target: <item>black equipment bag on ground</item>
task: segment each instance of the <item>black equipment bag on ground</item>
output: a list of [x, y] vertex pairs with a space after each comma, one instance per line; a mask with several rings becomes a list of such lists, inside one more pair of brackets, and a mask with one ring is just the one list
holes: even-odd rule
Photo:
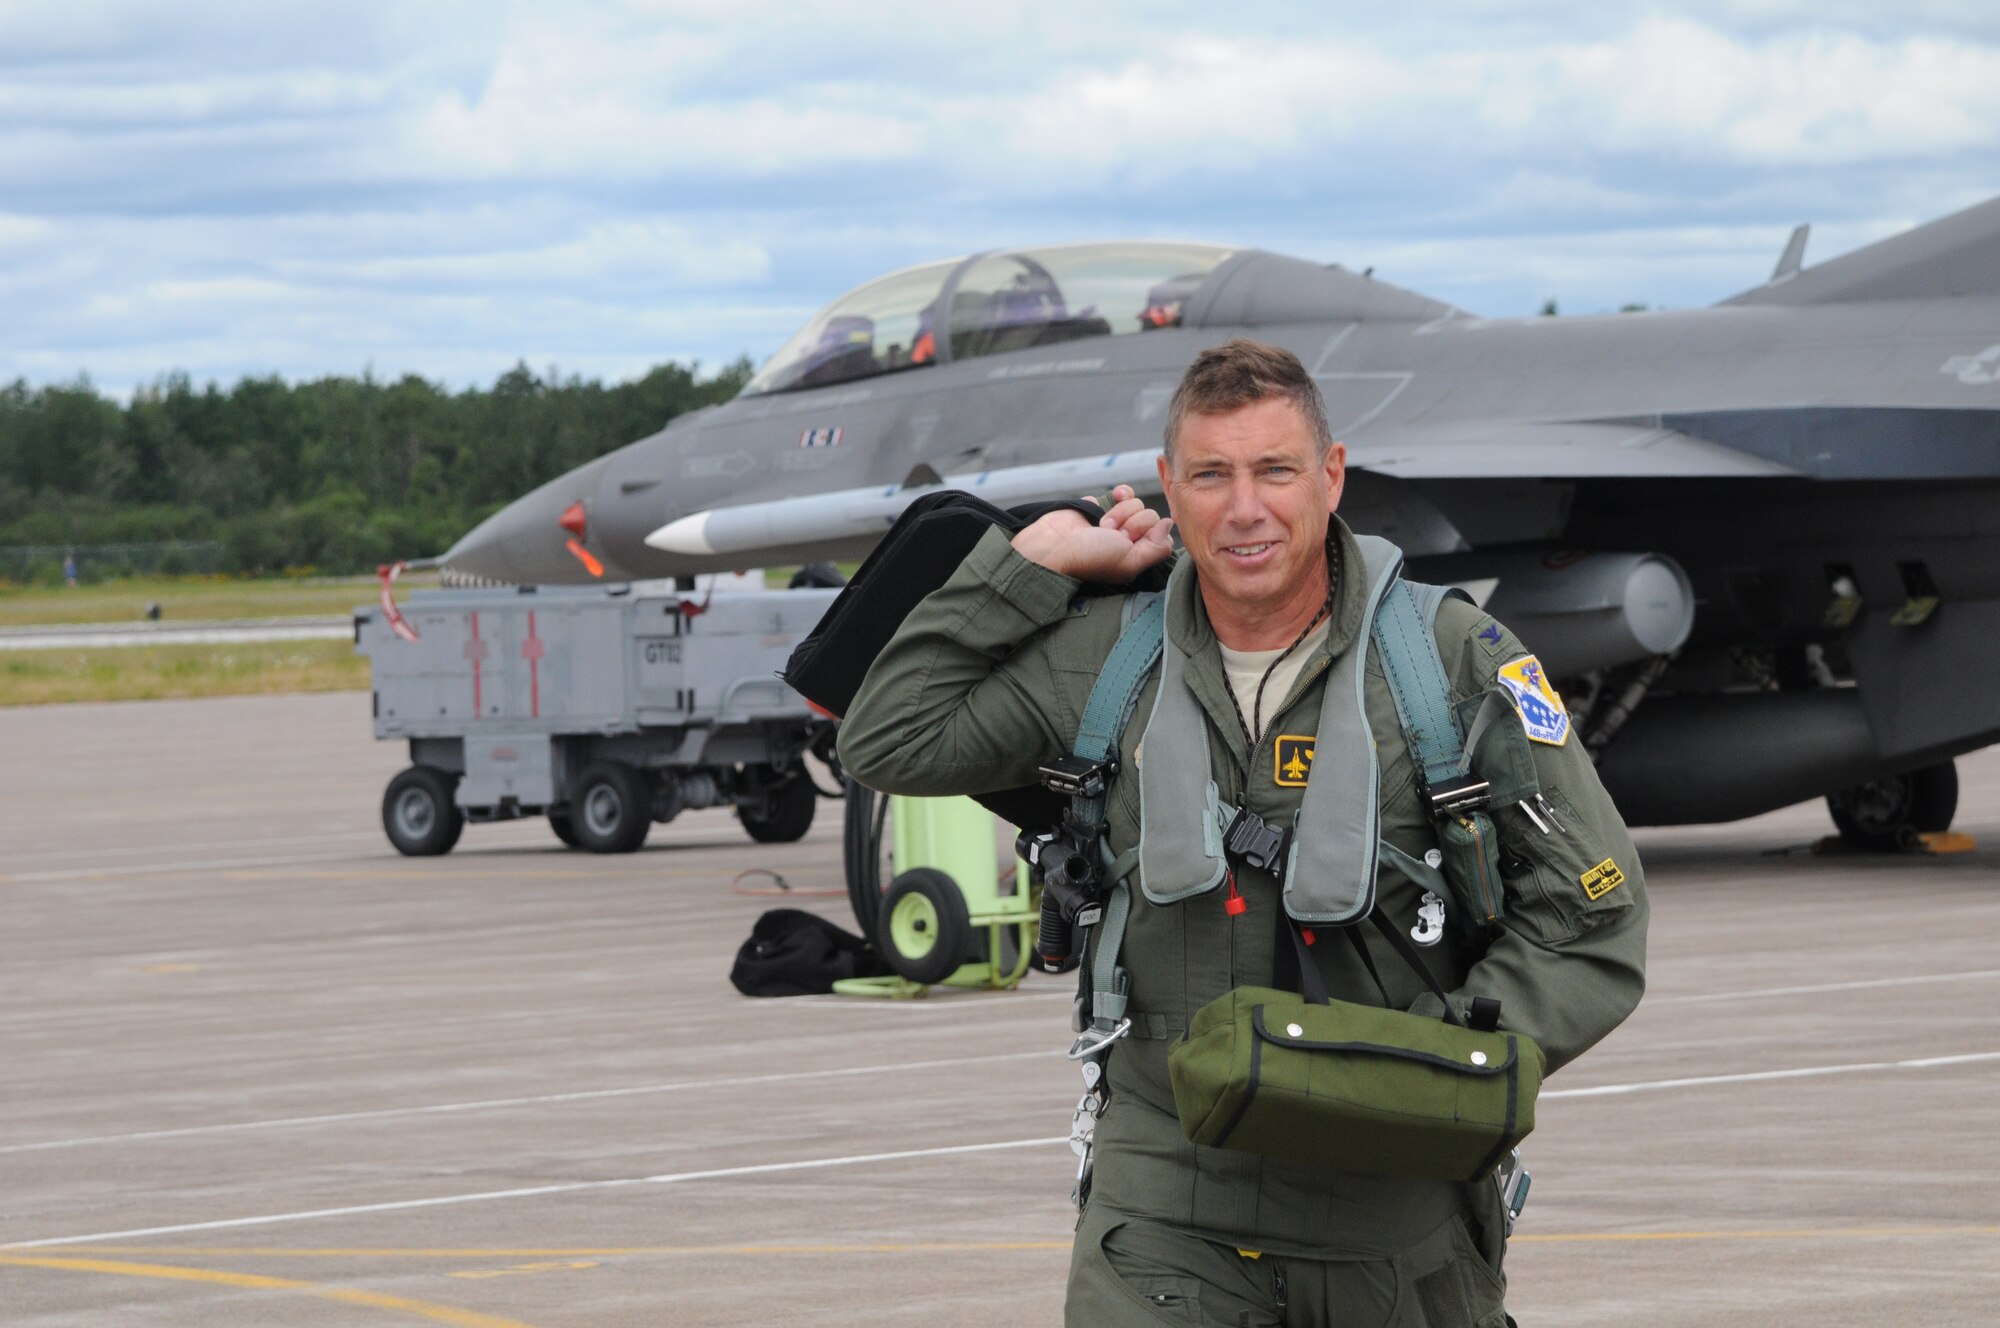
[[[1095, 522], [1103, 509], [1078, 499], [1025, 505], [1006, 511], [963, 491], [947, 490], [917, 498], [899, 517], [809, 635], [794, 650], [783, 673], [784, 681], [815, 705], [838, 718], [850, 706], [870, 666], [916, 605], [948, 580], [989, 529], [997, 526], [1013, 535], [1051, 510], [1073, 510]], [[1038, 786], [977, 796], [975, 800], [1015, 826], [1046, 825], [1059, 819], [1068, 802]], [[1084, 584], [1083, 595], [1100, 595], [1164, 589], [1167, 570], [1163, 564], [1126, 586]]]
[[812, 913], [796, 909], [776, 909], [765, 912], [754, 925], [751, 935], [738, 950], [730, 976], [732, 984], [745, 996], [772, 997], [832, 993], [834, 982], [845, 978], [889, 976], [892, 969], [859, 937]]

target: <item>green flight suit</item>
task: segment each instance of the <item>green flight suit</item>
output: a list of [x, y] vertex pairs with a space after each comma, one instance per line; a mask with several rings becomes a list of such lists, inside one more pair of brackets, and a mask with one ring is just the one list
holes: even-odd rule
[[[1109, 1106], [1096, 1126], [1095, 1181], [1071, 1268], [1072, 1322], [1330, 1323], [1295, 1295], [1283, 1313], [1197, 1278], [1200, 1304], [1135, 1297], [1120, 1241], [1182, 1239], [1180, 1263], [1200, 1262], [1195, 1249], [1250, 1250], [1314, 1273], [1291, 1282], [1322, 1285], [1342, 1324], [1503, 1324], [1499, 1205], [1494, 1185], [1360, 1176], [1187, 1143], [1176, 1118], [1166, 1055], [1198, 1009], [1233, 987], [1271, 983], [1281, 902], [1276, 878], [1237, 862], [1235, 876], [1248, 910], [1228, 915], [1221, 889], [1172, 905], [1152, 905], [1135, 883], [1121, 960], [1129, 972], [1132, 1031], [1108, 1057]], [[998, 530], [989, 532], [947, 583], [918, 606], [871, 668], [840, 729], [839, 754], [849, 774], [879, 791], [934, 797], [1034, 784], [1042, 761], [1069, 751], [1097, 673], [1121, 630], [1121, 597], [1078, 598], [1078, 582], [1018, 556]], [[1479, 995], [1502, 1001], [1502, 1026], [1535, 1038], [1552, 1073], [1603, 1037], [1634, 1008], [1642, 992], [1647, 909], [1637, 852], [1575, 733], [1561, 745], [1531, 744], [1542, 789], [1562, 828], [1544, 835], [1519, 808], [1497, 811], [1506, 902], [1505, 928], [1489, 942], [1472, 942], [1450, 921], [1441, 934], [1418, 918], [1424, 890], [1387, 865], [1380, 874], [1379, 903], [1391, 922], [1433, 941], [1421, 953], [1458, 1006]], [[1352, 534], [1335, 518], [1339, 568], [1330, 629], [1251, 751], [1231, 702], [1218, 646], [1197, 593], [1170, 603], [1165, 629], [1189, 656], [1187, 680], [1207, 721], [1213, 778], [1222, 798], [1288, 827], [1305, 790], [1280, 764], [1315, 736], [1327, 666], [1362, 637], [1365, 587]], [[1380, 761], [1381, 836], [1418, 859], [1436, 843], [1385, 677], [1370, 657], [1363, 696]], [[1511, 634], [1469, 603], [1447, 599], [1437, 615], [1438, 646], [1455, 701], [1486, 693], [1500, 667], [1529, 653]], [[1160, 679], [1156, 668], [1122, 737], [1105, 830], [1112, 853], [1132, 849], [1138, 831], [1141, 742]], [[1379, 1004], [1382, 997], [1349, 946], [1320, 944], [1312, 951], [1333, 998]], [[1438, 1001], [1382, 938], [1362, 931], [1395, 1006], [1436, 1013]], [[1263, 1260], [1244, 1260], [1254, 1282]], [[1462, 1266], [1473, 1249], [1483, 1267]]]

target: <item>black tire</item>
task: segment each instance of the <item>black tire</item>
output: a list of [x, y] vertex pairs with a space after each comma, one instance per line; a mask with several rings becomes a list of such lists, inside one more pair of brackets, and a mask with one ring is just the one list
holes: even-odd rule
[[402, 771], [387, 785], [382, 804], [382, 822], [388, 839], [399, 852], [407, 856], [435, 856], [449, 852], [461, 835], [465, 819], [454, 799], [457, 776], [434, 767], [416, 765]]
[[790, 589], [809, 588], [841, 588], [848, 584], [833, 562], [818, 562], [804, 565], [793, 574], [788, 583]]
[[1957, 807], [1958, 783], [1954, 762], [1944, 763], [1874, 781], [1827, 796], [1828, 810], [1843, 841], [1856, 848], [1879, 853], [1906, 850], [1919, 834], [1941, 832], [1949, 828]]
[[790, 777], [769, 791], [761, 815], [739, 806], [738, 815], [750, 839], [762, 843], [790, 843], [801, 839], [808, 831], [814, 818], [818, 794], [810, 779], [801, 768]]
[[972, 950], [973, 937], [968, 909], [961, 891], [947, 874], [932, 868], [914, 868], [898, 875], [883, 895], [877, 928], [880, 950], [893, 971], [915, 983], [931, 984], [943, 981], [965, 963]]
[[627, 853], [637, 850], [645, 840], [652, 824], [652, 790], [645, 776], [635, 768], [618, 761], [604, 761], [589, 766], [576, 781], [569, 796], [569, 820], [580, 847], [595, 853]]
[[881, 949], [878, 930], [884, 886], [885, 836], [889, 798], [844, 777], [845, 798], [843, 848], [843, 866], [851, 905], [861, 935], [877, 950]]
[[565, 811], [550, 811], [547, 815], [550, 826], [556, 837], [565, 845], [571, 848], [577, 848], [581, 846], [570, 817]]

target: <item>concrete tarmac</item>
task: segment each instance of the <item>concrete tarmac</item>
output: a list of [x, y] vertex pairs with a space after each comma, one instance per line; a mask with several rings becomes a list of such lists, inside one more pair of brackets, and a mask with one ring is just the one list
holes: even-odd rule
[[[917, 1001], [741, 999], [725, 980], [734, 951], [763, 909], [791, 901], [846, 922], [835, 803], [800, 845], [756, 846], [726, 813], [696, 812], [656, 831], [643, 853], [602, 859], [562, 849], [541, 822], [472, 828], [447, 858], [404, 860], [380, 836], [377, 803], [403, 752], [372, 740], [365, 694], [0, 709], [0, 975], [0, 1324], [41, 1327], [295, 1325], [1002, 1325], [1058, 1323], [1071, 1224], [1066, 1129], [1080, 1081], [1062, 1058], [1070, 982], [1036, 977], [1012, 994], [939, 992]], [[1511, 1310], [1524, 1325], [1970, 1325], [2000, 1319], [2000, 749], [1963, 759], [1959, 828], [1980, 838], [1977, 851], [1944, 858], [1813, 856], [1804, 847], [1830, 829], [1817, 803], [1730, 826], [1640, 833], [1655, 912], [1648, 998], [1626, 1027], [1549, 1083], [1527, 1152], [1536, 1183], [1508, 1259]]]

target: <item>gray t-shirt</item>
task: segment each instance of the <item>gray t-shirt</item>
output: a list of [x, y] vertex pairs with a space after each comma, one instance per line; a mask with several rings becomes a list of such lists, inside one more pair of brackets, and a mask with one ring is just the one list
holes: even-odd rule
[[[1287, 654], [1282, 647], [1259, 651], [1240, 651], [1219, 645], [1227, 679], [1245, 724], [1253, 727], [1251, 738], [1254, 745], [1282, 705], [1308, 658], [1327, 635], [1331, 621], [1323, 621]], [[1258, 716], [1256, 700], [1261, 682], [1263, 686], [1262, 713]], [[1265, 673], [1281, 655], [1285, 656], [1265, 682]]]

